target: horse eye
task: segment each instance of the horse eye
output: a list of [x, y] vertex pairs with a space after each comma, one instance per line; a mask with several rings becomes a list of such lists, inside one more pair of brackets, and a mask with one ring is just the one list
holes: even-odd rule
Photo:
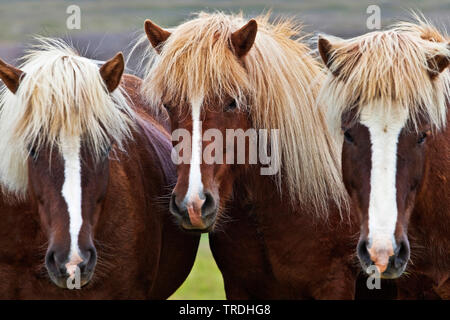
[[229, 111], [234, 110], [237, 106], [236, 102], [234, 99], [225, 109], [225, 111]]
[[419, 137], [417, 142], [419, 145], [424, 143], [428, 135], [428, 131], [424, 132], [423, 131], [420, 135], [420, 137]]
[[35, 148], [30, 148], [29, 152], [29, 156], [34, 160], [32, 161], [36, 161], [38, 157], [38, 153], [36, 152]]
[[354, 141], [354, 140], [350, 133], [349, 134], [349, 130], [346, 130], [344, 133], [345, 142], [346, 141], [350, 143], [353, 143]]

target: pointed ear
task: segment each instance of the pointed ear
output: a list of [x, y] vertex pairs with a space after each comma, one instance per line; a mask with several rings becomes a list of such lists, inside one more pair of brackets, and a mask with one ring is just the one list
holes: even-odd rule
[[22, 71], [4, 62], [4, 61], [0, 59], [0, 79], [4, 82], [6, 86], [12, 93], [16, 93], [19, 87], [20, 82], [25, 75], [26, 74]]
[[319, 36], [318, 43], [318, 49], [321, 57], [325, 65], [329, 68], [331, 64], [330, 61], [333, 52], [332, 49], [332, 45], [329, 40], [328, 40], [321, 36]]
[[158, 53], [160, 53], [161, 47], [160, 45], [166, 41], [169, 37], [171, 33], [158, 26], [148, 19], [147, 19], [144, 24], [144, 28], [148, 38], [153, 47], [156, 49]]
[[238, 30], [232, 33], [231, 37], [231, 41], [234, 48], [236, 54], [238, 58], [245, 56], [249, 51], [253, 45], [256, 37], [258, 27], [257, 22], [252, 18], [248, 23]]
[[[438, 55], [433, 57], [428, 60], [428, 65], [430, 77], [433, 79], [435, 78], [447, 68], [450, 64], [450, 56], [440, 55]], [[447, 46], [447, 47], [450, 52], [450, 42]]]
[[[342, 69], [344, 66], [341, 62], [337, 67], [335, 64], [335, 58], [338, 54], [343, 57], [348, 54], [352, 56], [356, 54], [358, 60], [360, 56], [358, 53], [359, 49], [358, 45], [347, 46], [342, 39], [336, 37], [330, 36], [326, 38], [322, 36], [319, 36], [318, 43], [318, 49], [321, 57], [323, 61], [326, 66], [331, 72], [335, 77], [339, 77]], [[346, 50], [340, 50], [344, 48]]]
[[104, 81], [109, 92], [113, 92], [117, 88], [120, 83], [122, 75], [124, 71], [124, 66], [125, 66], [123, 54], [119, 52], [111, 59], [106, 62], [100, 69], [100, 74]]

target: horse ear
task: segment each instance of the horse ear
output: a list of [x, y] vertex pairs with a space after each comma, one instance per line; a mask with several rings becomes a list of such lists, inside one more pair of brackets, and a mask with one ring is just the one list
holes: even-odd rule
[[171, 34], [170, 32], [165, 30], [152, 22], [148, 19], [147, 19], [144, 24], [144, 28], [148, 38], [153, 47], [156, 49], [159, 54], [160, 52], [161, 47], [160, 45], [166, 41], [169, 37]]
[[231, 37], [231, 41], [233, 45], [236, 54], [238, 58], [245, 56], [249, 51], [253, 45], [256, 37], [258, 27], [257, 22], [252, 18], [248, 23], [238, 30], [232, 33]]
[[[318, 50], [323, 61], [326, 66], [331, 72], [335, 77], [339, 77], [341, 69], [342, 69], [343, 65], [337, 66], [333, 66], [335, 57], [338, 50], [343, 48], [345, 45], [342, 39], [335, 37], [330, 36], [326, 38], [322, 36], [319, 36], [318, 43]], [[357, 46], [351, 48], [347, 48], [344, 52], [339, 52], [339, 55], [347, 53], [350, 53], [355, 50], [359, 50]]]
[[111, 59], [106, 62], [100, 69], [100, 74], [104, 81], [109, 92], [113, 92], [117, 88], [120, 83], [122, 75], [124, 71], [125, 64], [123, 55], [120, 51]]
[[6, 63], [2, 60], [0, 58], [0, 79], [4, 82], [6, 86], [12, 93], [16, 93], [19, 87], [21, 81], [25, 74], [24, 72]]
[[330, 61], [333, 51], [333, 47], [330, 41], [321, 36], [319, 36], [318, 43], [318, 49], [321, 57], [325, 65], [329, 68], [331, 64]]
[[[442, 55], [436, 55], [428, 60], [428, 65], [430, 77], [433, 79], [436, 77], [446, 69], [450, 64], [450, 56]], [[447, 46], [447, 47], [450, 52], [450, 42]]]

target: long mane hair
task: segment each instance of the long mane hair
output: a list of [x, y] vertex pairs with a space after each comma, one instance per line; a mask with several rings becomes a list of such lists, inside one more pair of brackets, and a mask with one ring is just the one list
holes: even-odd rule
[[424, 117], [430, 122], [434, 129], [442, 129], [446, 124], [447, 105], [450, 95], [450, 72], [448, 68], [435, 77], [430, 76], [432, 66], [429, 65], [430, 58], [437, 56], [450, 57], [450, 47], [448, 38], [427, 21], [415, 15], [416, 22], [400, 22], [383, 31], [377, 31], [347, 40], [337, 39], [332, 40], [332, 47], [329, 65], [330, 70], [323, 83], [319, 98], [321, 104], [327, 106], [328, 118], [336, 124], [340, 124], [342, 116], [345, 112], [354, 111], [357, 119], [362, 109], [369, 108], [382, 107], [385, 114], [390, 114], [401, 108], [406, 110], [413, 130], [417, 129], [419, 119]]
[[346, 197], [340, 174], [340, 163], [333, 140], [329, 135], [323, 115], [315, 106], [320, 82], [321, 68], [309, 53], [309, 49], [299, 36], [301, 27], [292, 20], [269, 22], [269, 15], [257, 17], [258, 31], [254, 45], [241, 63], [236, 57], [230, 45], [230, 35], [246, 23], [242, 15], [228, 15], [221, 13], [200, 13], [197, 17], [171, 30], [172, 34], [162, 47], [159, 54], [152, 50], [148, 50], [148, 62], [143, 88], [143, 92], [153, 105], [159, 105], [159, 101], [169, 100], [184, 106], [200, 99], [206, 100], [211, 97], [221, 97], [226, 96], [234, 98], [238, 107], [248, 109], [254, 128], [279, 129], [280, 137], [276, 152], [277, 161], [282, 165], [277, 178], [279, 188], [286, 187], [293, 204], [301, 202], [311, 203], [320, 209], [326, 209], [331, 199], [340, 205]]
[[79, 136], [82, 144], [87, 146], [95, 159], [99, 159], [114, 141], [121, 148], [124, 138], [131, 136], [134, 114], [124, 93], [119, 89], [109, 93], [99, 72], [98, 66], [90, 60], [81, 56], [62, 40], [38, 37], [36, 45], [28, 51], [20, 68], [25, 74], [16, 93], [11, 93], [5, 86], [0, 91], [0, 150], [4, 151], [0, 159], [0, 178], [5, 191], [15, 193], [20, 196], [25, 194], [28, 181], [27, 161], [32, 149], [36, 154], [44, 147], [61, 148], [61, 137]]

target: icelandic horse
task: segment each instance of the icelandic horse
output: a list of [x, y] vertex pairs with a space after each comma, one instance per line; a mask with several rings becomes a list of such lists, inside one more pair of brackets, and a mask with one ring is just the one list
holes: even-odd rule
[[171, 143], [163, 119], [154, 116], [139, 94], [142, 80], [130, 75], [123, 75], [124, 67], [123, 54], [119, 53], [100, 67], [80, 55], [61, 40], [39, 37], [38, 43], [24, 58], [24, 63], [19, 69], [0, 61], [0, 77], [5, 85], [0, 95], [0, 148], [3, 154], [0, 160], [0, 178], [5, 192], [0, 202], [0, 299], [166, 299], [177, 289], [189, 274], [195, 258], [199, 237], [186, 234], [177, 227], [167, 209], [170, 190], [176, 180], [175, 165], [170, 161]]
[[[338, 149], [327, 128], [324, 116], [315, 106], [320, 82], [321, 67], [309, 54], [309, 49], [298, 37], [300, 28], [291, 21], [268, 22], [268, 16], [245, 21], [241, 15], [212, 14], [203, 13], [181, 25], [168, 32], [147, 19], [145, 23], [146, 36], [151, 44], [147, 57], [149, 61], [142, 89], [143, 94], [152, 105], [160, 100], [169, 114], [173, 135], [173, 142], [177, 155], [177, 183], [172, 194], [170, 210], [184, 229], [199, 232], [210, 232], [210, 245], [215, 259], [224, 279], [227, 299], [352, 299], [355, 294], [355, 281], [358, 271], [354, 253], [358, 229], [345, 218], [346, 191], [341, 178]], [[271, 163], [264, 160], [253, 164], [249, 160], [255, 154], [250, 145], [256, 140], [260, 141], [259, 150], [270, 151]], [[228, 134], [232, 131], [248, 133], [244, 152], [239, 153], [238, 137]], [[232, 154], [244, 157], [244, 164], [226, 160]], [[184, 139], [190, 140], [189, 148], [177, 148]], [[253, 131], [265, 130], [268, 135], [251, 136]], [[224, 144], [214, 144], [223, 138]]]
[[384, 31], [378, 31], [347, 40], [324, 36], [319, 37], [318, 48], [324, 63], [329, 70], [318, 98], [327, 111], [329, 121], [334, 130], [342, 130], [342, 159], [343, 177], [353, 205], [361, 221], [360, 239], [357, 248], [357, 253], [363, 269], [374, 265], [383, 278], [394, 279], [406, 274], [397, 280], [398, 299], [450, 298], [450, 115], [448, 111], [450, 98], [450, 44], [448, 39], [424, 19], [418, 18], [418, 22], [402, 22]]

